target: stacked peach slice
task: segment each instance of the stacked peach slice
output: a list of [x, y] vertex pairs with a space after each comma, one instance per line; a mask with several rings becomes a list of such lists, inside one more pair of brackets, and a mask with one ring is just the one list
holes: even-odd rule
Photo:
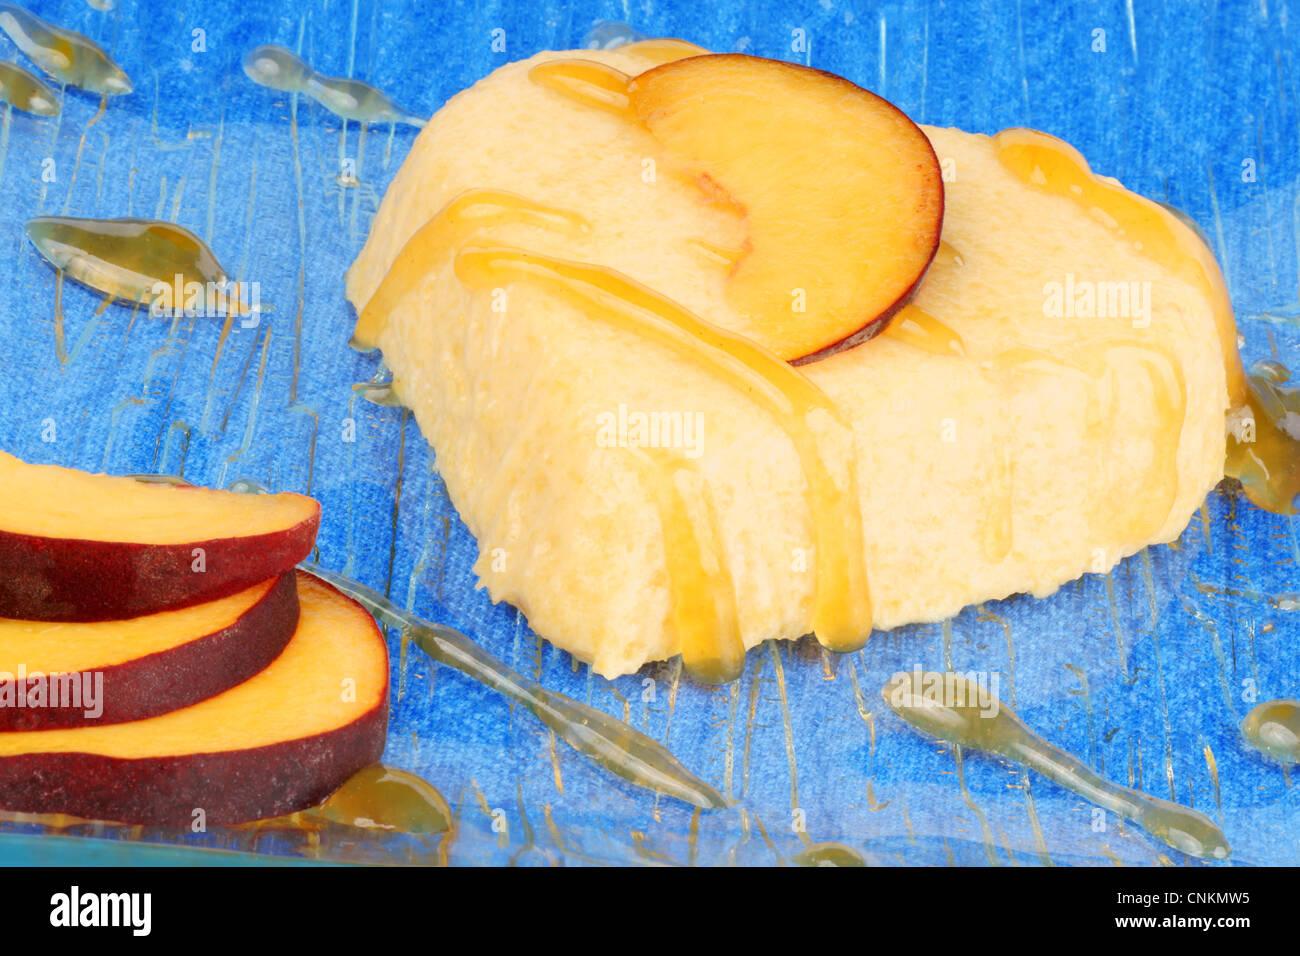
[[251, 495], [87, 473], [55, 466], [31, 465], [0, 451], [0, 809], [144, 824], [202, 826], [278, 816], [319, 803], [356, 771], [380, 758], [386, 736], [388, 663], [384, 637], [363, 607], [295, 566], [311, 552], [319, 524], [319, 503], [298, 494]]

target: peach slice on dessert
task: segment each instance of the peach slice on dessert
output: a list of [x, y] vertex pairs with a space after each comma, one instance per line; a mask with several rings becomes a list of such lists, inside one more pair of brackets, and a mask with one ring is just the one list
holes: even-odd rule
[[55, 623], [0, 618], [0, 731], [34, 730], [134, 721], [182, 708], [221, 693], [259, 673], [280, 654], [296, 630], [299, 608], [295, 576], [287, 573], [219, 600], [121, 621]]
[[908, 117], [890, 103], [840, 77], [811, 68], [740, 54], [693, 56], [653, 68], [633, 79], [627, 88], [633, 112], [675, 162], [713, 197], [720, 193], [744, 210], [749, 234], [746, 252], [731, 269], [726, 294], [748, 321], [752, 337], [787, 361], [811, 361], [850, 347], [878, 333], [915, 292], [938, 247], [943, 215], [944, 193], [939, 162], [927, 137]]
[[249, 495], [197, 487], [149, 483], [55, 466], [29, 464], [0, 451], [0, 617], [50, 621], [96, 621], [125, 619], [222, 598], [289, 570], [310, 553], [319, 524], [320, 504], [299, 494]]
[[296, 572], [301, 609], [297, 630], [281, 655], [260, 673], [221, 694], [180, 710], [129, 723], [27, 732], [0, 733], [0, 807], [16, 812], [66, 814], [78, 817], [146, 825], [192, 826], [201, 815], [205, 825], [237, 823], [295, 812], [320, 803], [358, 771], [378, 760], [384, 750], [387, 721], [388, 661], [386, 643], [373, 618], [360, 605], [306, 572]]

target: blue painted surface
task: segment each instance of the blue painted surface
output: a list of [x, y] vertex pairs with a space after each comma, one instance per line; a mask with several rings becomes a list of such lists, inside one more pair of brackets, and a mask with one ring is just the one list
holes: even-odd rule
[[[864, 651], [826, 666], [815, 646], [783, 644], [751, 651], [743, 681], [719, 690], [676, 681], [668, 665], [609, 683], [537, 639], [513, 608], [491, 605], [470, 574], [476, 547], [450, 507], [426, 445], [408, 414], [360, 402], [349, 386], [372, 375], [375, 362], [346, 348], [353, 317], [343, 298], [343, 272], [359, 248], [378, 199], [416, 134], [345, 126], [317, 106], [253, 86], [238, 67], [244, 50], [268, 41], [298, 49], [320, 71], [371, 80], [411, 110], [427, 113], [499, 64], [547, 48], [575, 47], [596, 20], [627, 20], [647, 34], [678, 35], [709, 47], [807, 62], [845, 75], [893, 100], [920, 122], [988, 132], [1015, 125], [1037, 126], [1075, 143], [1099, 171], [1185, 209], [1206, 229], [1226, 270], [1250, 360], [1269, 356], [1297, 366], [1300, 119], [1297, 24], [1282, 0], [1210, 3], [908, 2], [530, 3], [120, 2], [111, 14], [68, 0], [30, 9], [99, 40], [134, 78], [136, 91], [95, 120], [97, 100], [70, 90], [56, 120], [5, 114], [0, 149], [0, 241], [7, 280], [0, 289], [0, 446], [33, 460], [116, 473], [160, 471], [219, 486], [241, 477], [316, 495], [324, 504], [320, 557], [433, 619], [455, 620], [516, 668], [635, 723], [740, 803], [736, 810], [703, 816], [691, 841], [691, 809], [625, 786], [582, 762], [527, 715], [415, 653], [394, 656], [394, 707], [387, 759], [433, 780], [460, 810], [455, 861], [779, 862], [802, 847], [797, 818], [813, 840], [843, 840], [879, 862], [974, 864], [1191, 861], [1111, 817], [1099, 833], [1087, 803], [1000, 760], [966, 755], [915, 736], [878, 699], [888, 675], [917, 665], [993, 671], [1025, 721], [1111, 778], [1199, 808], [1223, 824], [1238, 864], [1300, 863], [1300, 786], [1242, 745], [1236, 730], [1252, 699], [1300, 695], [1300, 613], [1275, 607], [1269, 596], [1300, 590], [1297, 525], [1216, 491], [1176, 548], [1157, 547], [1128, 560], [1107, 579], [1090, 575], [1043, 602], [1020, 597], [968, 610], [950, 623], [878, 634]], [[97, 297], [70, 285], [63, 290], [68, 364], [56, 360], [52, 272], [23, 238], [22, 221], [46, 213], [174, 218], [206, 238], [234, 276], [257, 281], [274, 310], [256, 329], [235, 328], [222, 344], [216, 320], [162, 322], [118, 305], [96, 315]], [[335, 183], [340, 155], [357, 159], [360, 190]], [[42, 860], [26, 841], [0, 843], [9, 862]], [[807, 31], [808, 53], [792, 52], [793, 30]], [[494, 29], [505, 30], [506, 52], [492, 52]], [[356, 419], [356, 442], [343, 441], [346, 419]], [[490, 830], [494, 809], [509, 832]]]

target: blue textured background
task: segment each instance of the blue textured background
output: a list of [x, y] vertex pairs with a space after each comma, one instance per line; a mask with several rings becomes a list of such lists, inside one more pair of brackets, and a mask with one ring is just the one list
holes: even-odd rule
[[[864, 651], [833, 661], [807, 642], [753, 650], [743, 680], [720, 690], [692, 684], [668, 664], [609, 683], [537, 639], [513, 608], [492, 606], [469, 573], [476, 547], [449, 505], [424, 439], [407, 413], [358, 400], [350, 386], [371, 376], [376, 362], [346, 348], [352, 322], [341, 280], [415, 131], [345, 125], [310, 102], [253, 86], [238, 65], [248, 47], [270, 41], [298, 49], [320, 71], [371, 80], [413, 111], [427, 113], [496, 66], [544, 48], [577, 47], [596, 20], [626, 20], [646, 34], [680, 36], [708, 47], [794, 60], [840, 73], [893, 100], [918, 121], [986, 132], [1029, 124], [1074, 142], [1098, 170], [1147, 195], [1180, 205], [1205, 227], [1226, 270], [1250, 360], [1270, 356], [1296, 364], [1300, 146], [1297, 25], [1281, 0], [1209, 3], [938, 2], [490, 3], [120, 1], [109, 14], [66, 0], [30, 9], [99, 40], [134, 78], [136, 90], [94, 121], [98, 100], [71, 90], [54, 120], [5, 111], [0, 142], [0, 241], [8, 280], [0, 288], [0, 446], [33, 460], [108, 472], [162, 471], [214, 486], [242, 477], [314, 495], [324, 503], [320, 558], [432, 618], [457, 619], [496, 654], [551, 686], [630, 720], [739, 802], [738, 809], [706, 816], [624, 785], [585, 764], [532, 719], [458, 675], [394, 647], [394, 710], [387, 760], [424, 774], [452, 800], [462, 823], [453, 860], [778, 863], [803, 847], [793, 821], [802, 816], [810, 840], [844, 840], [879, 862], [990, 864], [1193, 862], [1113, 818], [1097, 833], [1087, 803], [1001, 760], [961, 754], [916, 736], [879, 703], [887, 675], [917, 665], [998, 671], [1004, 696], [1031, 725], [1111, 778], [1199, 808], [1223, 825], [1238, 863], [1300, 863], [1300, 794], [1287, 773], [1245, 749], [1235, 729], [1251, 697], [1300, 696], [1298, 614], [1276, 596], [1297, 590], [1298, 526], [1216, 491], [1176, 548], [1151, 548], [1106, 577], [1088, 576], [1045, 602], [1021, 597], [968, 610], [950, 623], [878, 634]], [[66, 366], [56, 358], [53, 272], [23, 237], [26, 217], [54, 213], [172, 218], [204, 236], [234, 276], [257, 281], [274, 310], [257, 329], [233, 329], [223, 342], [216, 319], [164, 323], [65, 286]], [[64, 842], [44, 855], [11, 837], [9, 860], [77, 858]], [[343, 189], [335, 180], [340, 156], [357, 158], [362, 188]], [[807, 31], [809, 53], [792, 53], [793, 30]], [[494, 809], [510, 824], [506, 835], [489, 831]], [[506, 53], [491, 51], [491, 31], [505, 30]], [[193, 29], [205, 30], [206, 52], [192, 51]], [[342, 440], [347, 418], [357, 421], [356, 442]], [[49, 419], [57, 440], [41, 441]]]

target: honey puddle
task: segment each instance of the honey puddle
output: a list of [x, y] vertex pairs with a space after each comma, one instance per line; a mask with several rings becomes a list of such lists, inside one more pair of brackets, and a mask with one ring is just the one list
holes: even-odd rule
[[22, 53], [49, 75], [61, 83], [106, 96], [132, 93], [133, 86], [125, 73], [100, 46], [81, 34], [52, 25], [13, 4], [0, 2], [0, 26]]
[[171, 222], [131, 218], [104, 219], [44, 216], [28, 220], [24, 229], [39, 253], [64, 275], [116, 301], [145, 304], [158, 314], [248, 315], [266, 308], [256, 301], [257, 286], [231, 280], [209, 247], [189, 229]]
[[281, 46], [265, 45], [252, 49], [243, 59], [243, 71], [255, 83], [274, 90], [306, 94], [340, 118], [366, 123], [403, 124], [423, 128], [425, 120], [406, 111], [374, 86], [354, 79], [327, 76], [314, 70], [298, 55]]
[[791, 859], [797, 865], [807, 867], [864, 867], [868, 865], [866, 860], [859, 852], [844, 844], [831, 842], [810, 845]]
[[1247, 498], [1262, 509], [1281, 514], [1295, 514], [1300, 508], [1300, 388], [1289, 384], [1290, 372], [1279, 363], [1270, 361], [1256, 364], [1247, 375], [1245, 401], [1230, 414], [1226, 474], [1240, 481]]
[[1300, 701], [1293, 699], [1281, 699], [1262, 702], [1253, 707], [1241, 724], [1241, 731], [1248, 744], [1261, 753], [1285, 765], [1300, 764]]
[[[447, 802], [432, 785], [411, 773], [380, 763], [361, 769], [320, 805], [284, 816], [232, 825], [215, 826], [197, 831], [189, 827], [135, 825], [108, 821], [92, 821], [64, 814], [35, 814], [0, 811], [0, 823], [41, 827], [60, 834], [93, 837], [115, 837], [148, 844], [189, 845], [197, 848], [252, 853], [268, 852], [267, 842], [275, 842], [292, 854], [321, 862], [372, 863], [446, 864], [450, 842], [455, 836], [454, 817]], [[196, 833], [208, 834], [204, 843], [194, 844]]]
[[56, 116], [60, 111], [60, 105], [56, 93], [46, 84], [33, 74], [16, 64], [0, 61], [0, 101], [20, 110], [44, 117]]

